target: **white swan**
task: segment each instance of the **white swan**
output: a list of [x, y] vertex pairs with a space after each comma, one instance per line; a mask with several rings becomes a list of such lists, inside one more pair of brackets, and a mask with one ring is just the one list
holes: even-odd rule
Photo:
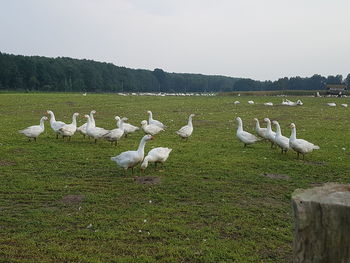
[[148, 163], [151, 162], [155, 163], [155, 169], [157, 164], [158, 163], [162, 163], [162, 164], [168, 159], [169, 155], [172, 150], [171, 148], [162, 147], [158, 147], [149, 151], [147, 155], [144, 159], [141, 165], [141, 171], [143, 171], [148, 167]]
[[271, 143], [271, 148], [272, 148], [275, 142], [274, 140], [276, 135], [276, 133], [272, 131], [271, 126], [271, 122], [269, 118], [264, 118], [264, 120], [267, 124], [267, 128], [266, 139], [268, 139]]
[[88, 115], [83, 116], [86, 118], [87, 118], [87, 126], [86, 131], [87, 135], [95, 139], [95, 144], [97, 141], [97, 139], [101, 138], [109, 132], [109, 131], [99, 127], [95, 127], [91, 122], [90, 116]]
[[291, 123], [290, 126], [292, 130], [291, 135], [289, 141], [289, 147], [293, 149], [293, 150], [297, 152], [297, 157], [299, 160], [299, 154], [302, 154], [304, 160], [304, 155], [313, 151], [314, 150], [320, 149], [320, 147], [314, 144], [302, 139], [297, 139], [296, 136], [296, 127], [294, 123]]
[[147, 121], [145, 120], [144, 119], [141, 123], [142, 128], [143, 130], [146, 134], [155, 135], [163, 131], [164, 131], [164, 129], [156, 125], [152, 124], [147, 124]]
[[282, 135], [279, 123], [276, 121], [272, 121], [272, 122], [276, 127], [276, 133], [274, 142], [281, 148], [281, 153], [287, 153], [287, 152], [289, 149], [289, 138], [286, 137]]
[[29, 142], [32, 137], [36, 142], [36, 138], [43, 132], [44, 132], [45, 127], [44, 126], [44, 121], [49, 119], [45, 116], [44, 116], [40, 119], [40, 123], [41, 124], [37, 125], [30, 126], [22, 130], [19, 130], [19, 133], [23, 134], [27, 137], [29, 138]]
[[167, 127], [161, 122], [157, 120], [155, 120], [154, 121], [153, 116], [151, 111], [147, 111], [148, 115], [149, 113], [149, 118], [148, 123], [154, 125], [158, 126], [163, 129], [165, 130]]
[[62, 126], [59, 130], [60, 135], [62, 135], [64, 139], [64, 137], [68, 137], [70, 141], [71, 136], [73, 136], [77, 129], [76, 124], [76, 117], [80, 114], [78, 113], [74, 113], [72, 117], [72, 123], [70, 124], [66, 124]]
[[[81, 133], [84, 137], [84, 139], [86, 135], [86, 131], [87, 123], [84, 123], [84, 124], [78, 127], [77, 130], [77, 131]], [[95, 112], [97, 111], [93, 110], [90, 113], [90, 119], [92, 123], [92, 126], [95, 126], [95, 122], [93, 114], [97, 113]]]
[[121, 120], [123, 120], [124, 135], [126, 138], [128, 134], [133, 133], [139, 130], [140, 128], [138, 127], [125, 122], [126, 120], [127, 122], [128, 118], [124, 117], [122, 119], [118, 121], [117, 123], [117, 127], [120, 128], [120, 126]]
[[273, 103], [271, 102], [267, 102], [263, 104], [266, 106], [273, 106]]
[[193, 131], [192, 117], [196, 116], [194, 115], [196, 114], [190, 114], [189, 118], [188, 119], [188, 124], [179, 129], [176, 133], [177, 134], [183, 139], [188, 139], [188, 137], [190, 137]]
[[114, 129], [109, 131], [104, 137], [105, 138], [113, 144], [114, 141], [115, 145], [119, 144], [118, 143], [118, 139], [119, 141], [124, 134], [124, 126], [123, 121], [119, 116], [115, 116], [115, 120], [116, 120], [118, 124], [119, 121], [119, 128]]
[[256, 118], [254, 118], [254, 120], [256, 123], [255, 130], [258, 135], [259, 136], [263, 138], [267, 139], [267, 128], [261, 128], [259, 122], [260, 121]]
[[240, 117], [237, 117], [236, 119], [238, 126], [237, 130], [236, 135], [239, 140], [244, 143], [244, 147], [245, 147], [250, 144], [253, 144], [261, 140], [254, 135], [250, 133], [243, 130], [243, 125], [242, 121]]
[[61, 121], [56, 121], [54, 113], [50, 110], [47, 111], [47, 112], [50, 116], [50, 124], [52, 129], [56, 134], [56, 139], [58, 139], [59, 130], [64, 124], [65, 126], [65, 123]]
[[118, 165], [124, 169], [124, 171], [127, 171], [127, 169], [131, 168], [133, 174], [133, 168], [144, 159], [144, 150], [146, 142], [153, 139], [154, 138], [150, 135], [145, 135], [141, 140], [138, 149], [135, 151], [129, 151], [123, 152], [115, 157], [111, 157], [111, 160], [116, 162]]

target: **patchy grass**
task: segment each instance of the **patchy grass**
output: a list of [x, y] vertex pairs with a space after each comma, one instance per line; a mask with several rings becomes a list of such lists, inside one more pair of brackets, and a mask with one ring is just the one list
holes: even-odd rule
[[[108, 94], [83, 96], [79, 94], [0, 94], [0, 152], [0, 262], [291, 262], [293, 221], [290, 200], [291, 193], [297, 188], [307, 188], [327, 182], [349, 183], [350, 168], [349, 109], [341, 107], [326, 107], [325, 102], [350, 103], [348, 98], [302, 98], [304, 107], [263, 106], [262, 102], [271, 101], [276, 104], [281, 102], [282, 98], [274, 97], [240, 97], [242, 104], [235, 106], [233, 97], [126, 97]], [[155, 118], [165, 123], [169, 128], [146, 145], [146, 152], [153, 147], [163, 146], [174, 148], [167, 162], [156, 171], [151, 165], [144, 174], [126, 175], [109, 158], [125, 150], [136, 149], [143, 133], [139, 132], [121, 140], [117, 148], [104, 141], [100, 141], [95, 145], [92, 140], [84, 139], [77, 133], [70, 142], [56, 139], [47, 122], [45, 131], [38, 139], [37, 143], [27, 141], [17, 130], [39, 123], [40, 118], [48, 109], [53, 110], [57, 119], [70, 123], [73, 112], [80, 112], [79, 125], [83, 122], [81, 115], [95, 108], [97, 125], [109, 129], [115, 128], [114, 115], [127, 116], [132, 124], [138, 124], [147, 117], [146, 110], [152, 110]], [[290, 132], [287, 126], [291, 121], [297, 124], [297, 137], [310, 140], [322, 148], [307, 156], [305, 161], [297, 160], [293, 151], [281, 156], [279, 149], [271, 149], [269, 144], [264, 142], [245, 148], [235, 137], [236, 123], [232, 120], [239, 115], [243, 120], [245, 129], [252, 131], [254, 117], [261, 119], [268, 117], [279, 121], [284, 134], [289, 136]], [[190, 113], [195, 113], [193, 135], [186, 143], [175, 134], [176, 130], [185, 124]], [[248, 105], [247, 100], [255, 100], [256, 105]]]

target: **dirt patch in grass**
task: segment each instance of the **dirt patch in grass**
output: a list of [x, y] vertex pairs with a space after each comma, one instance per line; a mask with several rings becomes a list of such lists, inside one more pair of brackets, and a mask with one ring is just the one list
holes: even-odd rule
[[74, 106], [76, 104], [74, 102], [68, 101], [65, 103], [69, 106]]
[[67, 195], [65, 196], [59, 201], [65, 204], [78, 204], [84, 201], [85, 197], [84, 195]]
[[312, 187], [317, 187], [322, 186], [325, 184], [321, 182], [311, 182], [310, 185]]
[[278, 179], [289, 180], [290, 178], [289, 176], [281, 174], [275, 174], [265, 173], [263, 174], [262, 175], [262, 176], [267, 177], [271, 179]]
[[0, 159], [0, 166], [9, 166], [16, 165], [16, 162], [13, 161], [3, 160]]
[[155, 185], [161, 183], [161, 179], [159, 177], [153, 176], [143, 176], [145, 177], [139, 176], [137, 176], [134, 178], [135, 182], [136, 182], [140, 184], [153, 185]]
[[15, 149], [11, 149], [10, 152], [12, 153], [16, 153], [16, 154], [20, 153], [24, 153], [28, 151], [27, 150], [23, 148], [13, 148]]
[[326, 165], [326, 162], [318, 161], [303, 161], [304, 163], [314, 165], [318, 165], [322, 166]]

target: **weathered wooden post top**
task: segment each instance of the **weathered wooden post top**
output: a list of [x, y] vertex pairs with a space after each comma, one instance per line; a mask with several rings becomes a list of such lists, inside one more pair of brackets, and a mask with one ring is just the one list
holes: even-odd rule
[[344, 185], [332, 183], [328, 183], [323, 186], [309, 189], [296, 189], [292, 195], [292, 202], [294, 213], [295, 226], [293, 250], [293, 258], [294, 262], [301, 263], [309, 262], [316, 263], [345, 263], [350, 262], [350, 184]]

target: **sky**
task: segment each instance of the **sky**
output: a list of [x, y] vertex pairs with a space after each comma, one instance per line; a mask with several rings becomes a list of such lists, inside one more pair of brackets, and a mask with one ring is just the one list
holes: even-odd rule
[[171, 0], [0, 0], [0, 52], [21, 55], [36, 55], [52, 57], [65, 57], [82, 58], [111, 63], [120, 66], [153, 70], [158, 67], [168, 72], [195, 73], [250, 78], [258, 80], [275, 80], [279, 78], [296, 76], [307, 77], [317, 73], [324, 76], [342, 74], [344, 78], [350, 71], [350, 1], [344, 0]]

